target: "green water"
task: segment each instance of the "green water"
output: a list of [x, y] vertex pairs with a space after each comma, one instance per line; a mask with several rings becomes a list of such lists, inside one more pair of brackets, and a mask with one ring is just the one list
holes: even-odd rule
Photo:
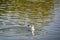
[[[50, 0], [40, 1], [36, 1], [22, 0], [12, 0], [14, 1], [10, 0], [6, 1], [7, 0], [0, 0], [0, 40], [40, 40], [40, 39], [42, 36], [42, 39], [41, 40], [43, 40], [43, 39], [46, 35], [48, 32], [45, 30], [42, 29], [45, 27], [51, 26], [50, 25], [53, 21], [55, 15], [54, 11], [55, 13], [54, 9], [55, 11], [55, 3], [54, 2], [56, 1]], [[33, 36], [31, 31], [27, 31], [29, 30], [25, 27], [29, 24], [30, 25], [34, 25], [35, 29], [36, 29], [34, 33], [35, 35], [34, 34]]]

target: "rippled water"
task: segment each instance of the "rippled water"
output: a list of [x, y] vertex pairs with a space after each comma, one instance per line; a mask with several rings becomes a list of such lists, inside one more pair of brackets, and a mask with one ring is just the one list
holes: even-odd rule
[[[12, 4], [10, 5], [10, 3], [7, 2], [8, 3], [8, 6], [6, 5], [8, 7], [6, 13], [0, 13], [0, 40], [59, 40], [60, 39], [60, 32], [59, 31], [60, 31], [60, 22], [59, 21], [60, 21], [60, 11], [59, 10], [60, 10], [60, 5], [58, 4], [57, 5], [55, 4], [54, 9], [52, 9], [52, 12], [55, 12], [51, 14], [47, 15], [49, 12], [46, 11], [47, 9], [45, 10], [45, 8], [43, 7], [44, 5], [41, 5], [41, 8], [43, 8], [41, 10], [38, 8], [38, 10], [42, 11], [41, 10], [44, 9], [41, 14], [39, 11], [36, 11], [40, 13], [35, 14], [35, 10], [34, 10], [35, 7], [34, 6], [35, 6], [33, 3], [32, 5], [34, 5], [34, 6], [31, 7], [34, 7], [34, 8], [31, 9], [28, 9], [30, 7], [28, 6], [28, 8], [26, 10], [24, 9], [25, 6], [22, 5], [22, 7], [21, 8], [24, 9], [24, 10], [20, 11], [19, 10], [15, 10], [17, 8], [18, 9], [17, 7], [18, 7], [18, 5], [17, 6], [15, 5], [15, 2], [13, 2], [14, 5], [13, 5]], [[28, 31], [28, 29], [26, 27], [29, 23], [30, 25], [34, 25], [35, 26], [35, 29], [36, 29], [34, 33], [35, 35], [32, 35], [32, 32], [31, 31]], [[4, 6], [1, 5], [0, 9], [2, 11], [2, 10], [6, 10], [6, 9], [4, 9]], [[12, 11], [12, 8], [14, 8], [16, 6], [16, 8], [14, 9], [14, 11]], [[44, 12], [47, 13], [45, 16]], [[17, 4], [19, 4], [17, 0]], [[6, 4], [3, 3], [4, 5]], [[22, 12], [21, 14], [20, 12]], [[44, 2], [44, 1], [41, 1]], [[49, 6], [48, 6], [49, 9]], [[22, 2], [22, 1], [21, 1]], [[21, 3], [20, 3], [21, 4]], [[27, 5], [28, 5], [28, 4]], [[29, 4], [30, 5], [30, 4]], [[20, 5], [21, 6], [21, 5]], [[23, 8], [22, 8], [23, 7]], [[11, 8], [11, 9], [10, 8]], [[25, 10], [25, 11], [24, 10]], [[34, 11], [33, 10], [34, 10]], [[24, 12], [23, 11], [24, 11]], [[46, 11], [46, 12], [45, 11]], [[51, 12], [51, 11], [50, 11]], [[32, 13], [31, 13], [32, 12]], [[31, 14], [30, 14], [31, 13]], [[43, 14], [42, 13], [43, 13]]]

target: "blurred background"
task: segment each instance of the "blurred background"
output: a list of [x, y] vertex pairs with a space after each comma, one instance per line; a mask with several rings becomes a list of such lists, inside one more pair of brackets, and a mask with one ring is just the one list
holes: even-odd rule
[[[59, 26], [60, 22], [59, 24], [60, 17], [59, 19], [60, 15], [59, 13], [60, 11], [60, 0], [0, 0], [0, 40], [42, 40], [46, 39], [47, 40], [50, 38], [50, 40], [57, 40], [55, 39], [59, 40], [56, 38], [59, 38], [60, 36], [58, 37], [59, 36], [55, 37], [51, 36], [53, 37], [50, 36], [46, 36], [46, 35], [50, 35], [55, 31], [56, 31], [55, 25], [56, 26], [58, 30], [60, 27], [59, 28], [60, 24]], [[34, 25], [36, 30], [35, 32], [35, 36], [32, 36], [31, 32], [27, 31], [26, 25], [27, 26], [28, 25]], [[51, 34], [51, 30], [53, 30], [52, 32]], [[58, 32], [60, 31], [59, 29]], [[53, 29], [50, 29], [51, 28]]]

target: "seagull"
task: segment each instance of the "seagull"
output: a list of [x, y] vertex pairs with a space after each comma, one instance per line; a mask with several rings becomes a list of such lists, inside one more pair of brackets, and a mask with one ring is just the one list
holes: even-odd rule
[[28, 27], [27, 25], [28, 31], [34, 31], [35, 30], [34, 25], [32, 26], [28, 25]]
[[34, 25], [30, 26], [29, 24], [27, 27], [29, 32], [30, 30], [32, 33], [32, 35], [34, 35], [34, 31], [35, 31]]

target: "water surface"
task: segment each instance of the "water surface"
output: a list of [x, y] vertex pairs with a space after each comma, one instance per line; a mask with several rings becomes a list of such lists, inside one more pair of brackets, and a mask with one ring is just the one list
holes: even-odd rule
[[[60, 21], [59, 23], [60, 19], [60, 13], [59, 9], [60, 11], [60, 6], [58, 2], [58, 4], [54, 4], [53, 1], [48, 1], [46, 0], [46, 2], [44, 1], [39, 2], [37, 1], [38, 2], [34, 1], [34, 2], [29, 1], [29, 3], [25, 1], [5, 1], [7, 2], [3, 1], [1, 4], [0, 9], [1, 10], [0, 13], [0, 40], [59, 40], [60, 38], [60, 31], [59, 33], [60, 29]], [[35, 35], [32, 35], [31, 31], [28, 31], [26, 27], [28, 24], [33, 25], [34, 25], [36, 30], [35, 30], [34, 34], [35, 32]]]

